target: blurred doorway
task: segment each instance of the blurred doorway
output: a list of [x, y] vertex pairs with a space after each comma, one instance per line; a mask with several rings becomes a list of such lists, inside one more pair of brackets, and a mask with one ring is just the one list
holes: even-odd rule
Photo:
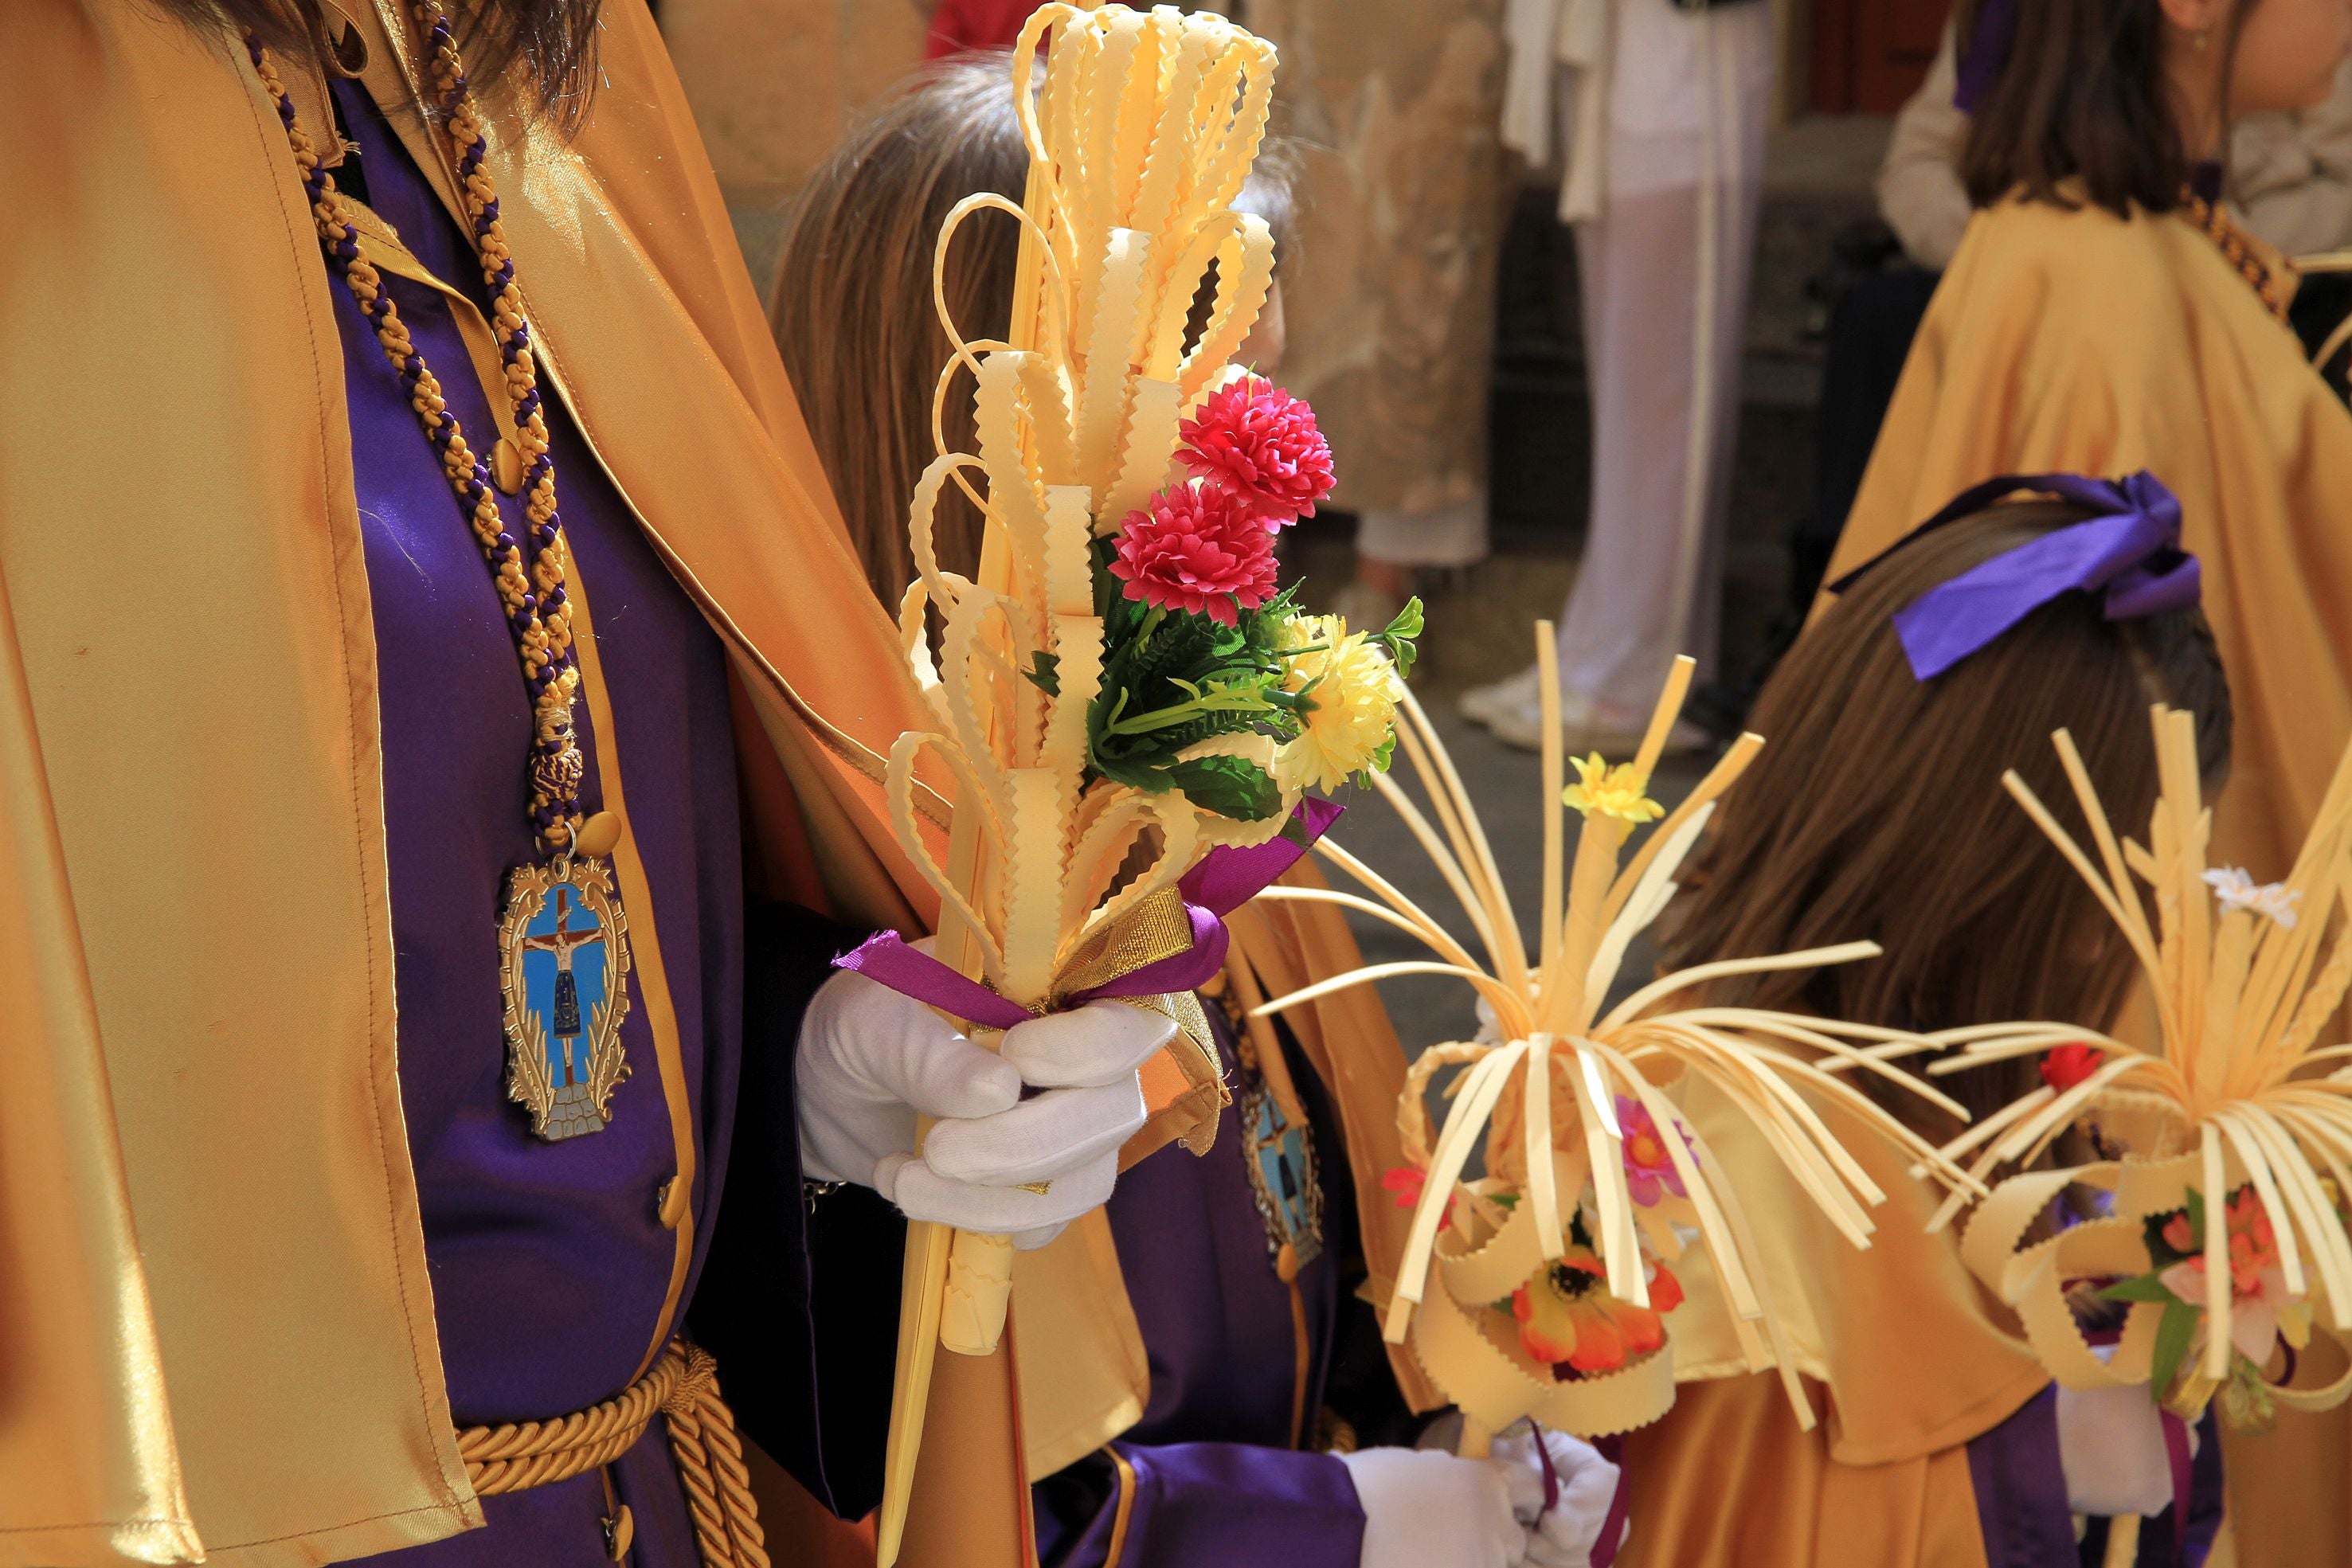
[[1813, 0], [1811, 110], [1819, 113], [1893, 114], [1921, 83], [1934, 57], [1952, 0]]

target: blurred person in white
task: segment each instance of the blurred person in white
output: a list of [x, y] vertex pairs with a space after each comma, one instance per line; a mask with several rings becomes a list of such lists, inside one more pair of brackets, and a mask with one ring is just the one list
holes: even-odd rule
[[[1739, 393], [1738, 374], [1761, 193], [1765, 123], [1773, 76], [1774, 34], [1770, 7], [1750, 0], [1509, 0], [1512, 56], [1502, 136], [1538, 167], [1552, 163], [1556, 125], [1563, 172], [1559, 218], [1575, 225], [1592, 423], [1592, 496], [1583, 562], [1559, 622], [1561, 716], [1571, 749], [1624, 750], [1638, 743], [1652, 697], [1676, 653], [1690, 653], [1711, 675], [1718, 639], [1720, 559]], [[1536, 666], [1464, 695], [1462, 710], [1511, 744], [1533, 749], [1540, 741], [1540, 693]], [[1704, 733], [1683, 722], [1674, 736], [1678, 749], [1705, 745]]]

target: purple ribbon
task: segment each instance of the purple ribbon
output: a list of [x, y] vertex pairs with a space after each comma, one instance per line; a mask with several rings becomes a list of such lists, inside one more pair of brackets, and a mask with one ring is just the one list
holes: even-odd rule
[[2014, 0], [1983, 0], [1967, 50], [1959, 57], [1952, 105], [1964, 113], [1974, 114], [1993, 90], [2012, 52], [2016, 28]]
[[[1194, 990], [1222, 971], [1231, 940], [1223, 918], [1286, 873], [1340, 815], [1344, 808], [1328, 800], [1303, 800], [1279, 834], [1260, 845], [1214, 848], [1177, 883], [1192, 931], [1192, 946], [1184, 951], [1139, 967], [1107, 984], [1062, 998], [1066, 1008], [1106, 998], [1129, 998]], [[834, 967], [855, 971], [974, 1025], [1005, 1030], [1033, 1018], [1031, 1011], [905, 942], [896, 932], [884, 931], [834, 961]]]
[[[2201, 601], [2201, 571], [2197, 559], [2179, 549], [2181, 514], [2179, 501], [2162, 482], [2144, 469], [2115, 482], [2063, 474], [2005, 476], [1974, 486], [1900, 541], [1895, 549], [2018, 491], [2047, 492], [2098, 514], [1990, 559], [1930, 591], [1895, 613], [1894, 624], [1917, 680], [1928, 680], [1988, 645], [2044, 603], [2071, 590], [2101, 594], [2107, 620], [2128, 619], [2193, 608]], [[1832, 585], [1831, 592], [1843, 592], [1861, 573], [1860, 570]]]

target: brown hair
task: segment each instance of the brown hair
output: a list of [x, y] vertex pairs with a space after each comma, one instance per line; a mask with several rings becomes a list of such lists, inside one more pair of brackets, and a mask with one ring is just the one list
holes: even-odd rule
[[[603, 0], [447, 0], [456, 38], [469, 82], [478, 90], [519, 68], [533, 110], [566, 124], [575, 123], [593, 85], [594, 47]], [[331, 66], [335, 49], [318, 8], [307, 0], [146, 0], [164, 13], [196, 26], [224, 31], [235, 37], [249, 33], [280, 55], [314, 55]]]
[[[893, 610], [914, 571], [906, 538], [908, 503], [919, 476], [936, 454], [930, 423], [933, 388], [950, 350], [932, 304], [932, 272], [937, 234], [949, 211], [966, 195], [992, 191], [1020, 201], [1029, 164], [1011, 93], [1012, 55], [1003, 52], [962, 56], [928, 68], [843, 142], [798, 198], [789, 217], [771, 301], [771, 324], [819, 456], [875, 592]], [[941, 291], [966, 340], [1003, 337], [1009, 322], [1021, 228], [1008, 214], [978, 213], [960, 228], [948, 255]], [[1266, 220], [1281, 247], [1290, 221], [1293, 159], [1287, 148], [1270, 138], [1237, 204]], [[977, 566], [982, 517], [952, 485], [942, 494], [934, 538], [942, 569], [970, 575]], [[949, 450], [972, 450], [972, 418], [969, 397], [949, 396], [940, 425]]]
[[[966, 195], [991, 191], [1021, 200], [1028, 162], [1012, 98], [1009, 53], [964, 56], [929, 68], [846, 139], [799, 197], [787, 224], [771, 308], [771, 323], [821, 462], [876, 592], [893, 609], [913, 572], [906, 535], [907, 507], [918, 476], [936, 454], [930, 424], [933, 386], [950, 349], [933, 308], [931, 286], [937, 234], [949, 211]], [[965, 339], [1003, 338], [1009, 321], [1020, 230], [1010, 214], [981, 212], [964, 223], [949, 252], [942, 287], [946, 303]], [[936, 538], [942, 569], [970, 575], [977, 560], [981, 517], [953, 485], [942, 496]], [[969, 398], [948, 398], [942, 428], [949, 450], [970, 450], [973, 434]]]
[[[2191, 172], [2164, 57], [2163, 14], [2156, 0], [1963, 0], [1954, 19], [1959, 39], [1969, 40], [1986, 5], [2007, 3], [2014, 13], [2014, 31], [2005, 64], [1972, 118], [1960, 165], [1971, 203], [1987, 207], [2011, 194], [2066, 206], [2076, 204], [2059, 186], [2073, 180], [2089, 203], [2127, 218], [2134, 206], [2161, 214], [2179, 205]], [[2259, 0], [2240, 0], [2224, 26], [2221, 60], [2223, 126], [2228, 120], [2227, 88], [2244, 20]]]
[[[1895, 612], [1942, 581], [2086, 514], [2056, 502], [2003, 504], [1910, 541], [1873, 565], [1798, 642], [1762, 692], [1752, 721], [1768, 744], [1726, 802], [1670, 944], [1677, 965], [1874, 939], [1885, 952], [1862, 963], [1754, 977], [1726, 987], [1711, 999], [1920, 1031], [2000, 1020], [2054, 1020], [2104, 1028], [2126, 994], [2130, 958], [2094, 896], [2000, 785], [2002, 770], [2014, 768], [2079, 837], [2083, 830], [2050, 737], [2067, 727], [2119, 832], [2147, 822], [2158, 793], [2147, 711], [2158, 701], [2196, 715], [2200, 763], [2210, 787], [2227, 768], [2232, 716], [2226, 680], [2201, 611], [2109, 622], [2093, 595], [2072, 591], [2039, 608], [1996, 641], [1929, 682], [1916, 680], [1890, 622]], [[2031, 1086], [2032, 1061], [1939, 1082], [1979, 1115]], [[1908, 1116], [1920, 1103], [1885, 1088], [1888, 1107]]]

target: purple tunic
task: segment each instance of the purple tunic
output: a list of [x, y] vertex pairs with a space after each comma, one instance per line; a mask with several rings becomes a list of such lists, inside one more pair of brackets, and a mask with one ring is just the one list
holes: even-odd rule
[[[1402, 1434], [1364, 1429], [1402, 1415], [1368, 1309], [1340, 1289], [1354, 1249], [1353, 1195], [1336, 1120], [1313, 1073], [1293, 1051], [1289, 1058], [1319, 1155], [1325, 1249], [1299, 1273], [1310, 1336], [1306, 1431], [1289, 1431], [1297, 1354], [1288, 1291], [1276, 1276], [1247, 1176], [1237, 1106], [1224, 1108], [1215, 1145], [1201, 1158], [1170, 1149], [1124, 1174], [1107, 1210], [1150, 1360], [1150, 1398], [1142, 1420], [1114, 1445], [1128, 1472], [1104, 1458], [1084, 1461], [1034, 1489], [1041, 1561], [1049, 1568], [1103, 1568], [1124, 1511], [1124, 1543], [1115, 1568], [1356, 1568], [1364, 1521], [1347, 1469], [1332, 1457], [1295, 1448], [1327, 1401], [1344, 1406], [1365, 1442]], [[1239, 1070], [1222, 1026], [1218, 1031], [1229, 1082]]]
[[[460, 1425], [556, 1417], [613, 1396], [672, 1325], [665, 1312], [676, 1242], [657, 1217], [657, 1192], [676, 1171], [672, 1134], [637, 965], [622, 1035], [629, 1068], [604, 1132], [553, 1144], [532, 1135], [526, 1110], [508, 1100], [496, 931], [507, 872], [533, 856], [523, 771], [531, 732], [525, 682], [485, 563], [400, 387], [341, 279], [333, 279], [377, 651], [403, 1097], [451, 1410]], [[726, 1162], [741, 1037], [744, 910], [732, 743], [722, 647], [650, 549], [549, 388], [548, 412], [562, 521], [591, 609], [617, 736], [596, 734], [583, 691], [575, 719], [591, 765], [584, 805], [599, 806], [599, 767], [617, 749], [653, 909], [625, 909], [641, 934], [656, 923], [699, 1147], [694, 1194], [698, 1267]], [[484, 1502], [488, 1528], [404, 1554], [436, 1568], [606, 1563], [604, 1482], [594, 1475]], [[436, 276], [480, 299], [480, 277], [470, 247], [364, 90], [340, 82], [335, 99], [360, 154], [337, 177], [390, 222]], [[614, 1469], [645, 1568], [687, 1568], [696, 1558], [683, 1499], [658, 1426]], [[387, 278], [400, 311], [477, 452], [496, 440], [496, 424], [445, 302], [427, 288]]]
[[[2055, 1387], [2045, 1387], [2003, 1423], [1967, 1445], [1988, 1568], [2071, 1568], [2105, 1562], [2107, 1525], [2095, 1519], [2085, 1538], [2077, 1543], [2059, 1447]], [[2200, 1426], [2200, 1447], [2192, 1463], [2185, 1540], [2175, 1549], [2175, 1520], [2170, 1512], [2143, 1521], [2135, 1563], [2138, 1568], [2201, 1568], [2217, 1535], [2223, 1513], [2222, 1465], [2217, 1426], [2210, 1409]]]

